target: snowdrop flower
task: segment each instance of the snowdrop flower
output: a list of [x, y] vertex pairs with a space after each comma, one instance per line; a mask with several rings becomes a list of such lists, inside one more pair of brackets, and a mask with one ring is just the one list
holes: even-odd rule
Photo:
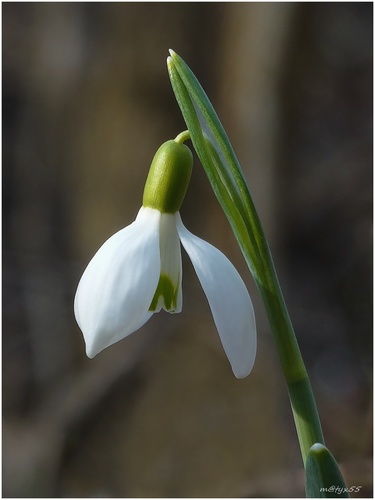
[[88, 265], [79, 283], [75, 298], [74, 307], [76, 319], [83, 333], [88, 357], [92, 358], [101, 351], [136, 331], [149, 320], [154, 313], [163, 309], [171, 313], [182, 312], [182, 268], [180, 242], [190, 258], [207, 298], [222, 344], [236, 377], [242, 378], [248, 375], [253, 367], [256, 351], [256, 330], [253, 306], [246, 288], [239, 274], [230, 262], [218, 249], [189, 232], [182, 223], [179, 212], [190, 179], [193, 161], [191, 150], [179, 141], [181, 134], [175, 140], [168, 141], [161, 146], [154, 157], [146, 183], [143, 198], [143, 204], [134, 222], [109, 238], [96, 253]]

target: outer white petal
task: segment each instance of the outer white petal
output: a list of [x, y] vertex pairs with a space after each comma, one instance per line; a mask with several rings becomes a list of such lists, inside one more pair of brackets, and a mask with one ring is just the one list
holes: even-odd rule
[[237, 271], [231, 263], [218, 249], [189, 232], [184, 226], [179, 216], [177, 227], [181, 242], [189, 256], [208, 300], [221, 341], [234, 373], [237, 378], [244, 378], [249, 374], [254, 364], [257, 346], [255, 316], [251, 300], [245, 285]]
[[157, 210], [142, 207], [139, 212], [135, 221], [130, 225], [116, 233], [104, 243], [94, 256], [88, 265], [79, 283], [75, 298], [74, 307], [76, 319], [83, 333], [86, 344], [87, 355], [92, 358], [102, 350], [137, 330], [151, 317], [152, 313], [148, 310], [158, 283], [160, 272], [159, 225], [161, 213]]

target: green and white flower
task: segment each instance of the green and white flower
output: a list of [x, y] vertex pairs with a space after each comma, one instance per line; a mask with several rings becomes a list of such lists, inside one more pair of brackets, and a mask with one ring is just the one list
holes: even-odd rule
[[192, 154], [186, 146], [175, 141], [169, 141], [160, 147], [152, 163], [144, 191], [143, 204], [134, 222], [109, 238], [96, 253], [88, 265], [79, 283], [74, 302], [75, 316], [84, 336], [87, 355], [91, 358], [107, 347], [121, 340], [137, 330], [149, 320], [154, 313], [163, 309], [171, 313], [182, 312], [182, 280], [181, 243], [190, 258], [206, 296], [224, 349], [237, 379], [248, 375], [253, 367], [256, 351], [256, 327], [252, 302], [242, 279], [232, 264], [218, 249], [189, 232], [182, 223], [179, 212], [190, 178], [192, 163]]

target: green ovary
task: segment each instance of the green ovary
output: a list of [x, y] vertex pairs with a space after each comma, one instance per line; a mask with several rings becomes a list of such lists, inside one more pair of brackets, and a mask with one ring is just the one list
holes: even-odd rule
[[163, 213], [173, 214], [179, 211], [187, 190], [191, 175], [193, 162], [193, 157], [189, 148], [183, 144], [171, 140], [162, 144], [154, 156], [146, 182], [143, 197], [143, 206], [156, 209]]
[[170, 277], [164, 274], [161, 274], [159, 280], [157, 288], [150, 306], [149, 311], [153, 312], [158, 311], [163, 307], [166, 311], [170, 312], [174, 312], [177, 307], [177, 299], [179, 287], [178, 282], [176, 287], [170, 278]]

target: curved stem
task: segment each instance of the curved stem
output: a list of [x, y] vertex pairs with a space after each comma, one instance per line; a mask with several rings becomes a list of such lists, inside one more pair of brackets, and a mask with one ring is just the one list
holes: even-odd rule
[[180, 144], [183, 144], [185, 141], [190, 139], [190, 133], [187, 129], [179, 134], [178, 135], [174, 140], [176, 142]]

